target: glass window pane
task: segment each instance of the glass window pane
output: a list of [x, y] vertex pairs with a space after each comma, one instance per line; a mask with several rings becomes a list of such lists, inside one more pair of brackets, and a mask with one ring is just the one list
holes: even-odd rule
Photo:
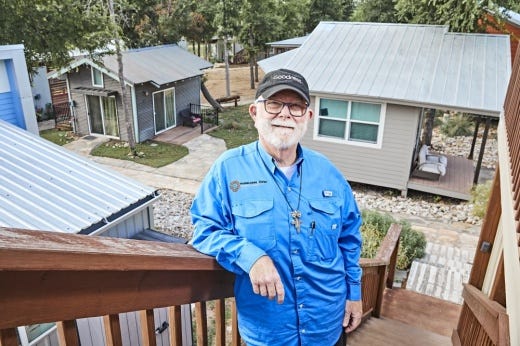
[[117, 118], [116, 102], [114, 97], [103, 97], [104, 116], [105, 130], [105, 135], [119, 137], [118, 119]]
[[166, 128], [164, 110], [164, 104], [163, 95], [165, 95], [161, 92], [158, 92], [153, 95], [154, 101], [154, 105], [155, 127], [155, 131], [156, 133]]
[[103, 86], [103, 80], [101, 71], [100, 71], [96, 69], [94, 67], [92, 71], [93, 75], [93, 85], [96, 86]]
[[167, 128], [175, 125], [175, 96], [174, 89], [169, 89], [164, 92], [165, 103], [166, 119], [166, 126]]
[[349, 140], [353, 140], [373, 143], [377, 143], [378, 127], [377, 125], [364, 124], [360, 123], [355, 123], [351, 123], [350, 131]]
[[343, 139], [345, 138], [345, 122], [325, 119], [324, 120], [323, 118], [319, 120], [319, 132], [318, 130], [319, 135], [321, 135], [335, 137]]
[[380, 122], [380, 110], [381, 104], [373, 104], [356, 102], [352, 102], [351, 115], [351, 120], [358, 120], [372, 122]]
[[333, 100], [327, 99], [320, 99], [319, 116], [327, 116], [333, 118], [346, 119], [348, 110], [348, 101]]
[[104, 134], [103, 127], [103, 123], [101, 111], [100, 101], [100, 97], [97, 96], [87, 95], [87, 107], [89, 119], [90, 121], [91, 133]]
[[48, 330], [53, 327], [54, 327], [55, 323], [45, 323], [41, 324], [35, 324], [26, 326], [27, 337], [29, 342], [31, 342]]

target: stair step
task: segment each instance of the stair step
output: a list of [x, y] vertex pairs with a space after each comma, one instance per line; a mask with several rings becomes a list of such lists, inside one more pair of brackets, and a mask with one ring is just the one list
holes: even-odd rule
[[355, 331], [348, 335], [347, 340], [347, 346], [353, 346], [360, 345], [367, 346], [390, 345], [415, 346], [419, 344], [422, 346], [435, 346], [452, 345], [451, 340], [449, 337], [438, 334], [422, 329], [391, 319], [385, 318], [376, 318], [372, 317], [367, 320]]

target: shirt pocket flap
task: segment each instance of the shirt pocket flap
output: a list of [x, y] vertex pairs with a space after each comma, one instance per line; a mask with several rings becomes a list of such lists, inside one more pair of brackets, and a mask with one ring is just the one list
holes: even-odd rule
[[323, 212], [327, 214], [333, 214], [338, 210], [340, 206], [338, 201], [333, 199], [329, 199], [325, 200], [321, 199], [323, 200], [310, 200], [309, 203], [312, 209]]
[[232, 213], [236, 216], [247, 218], [255, 217], [273, 208], [273, 200], [247, 200], [249, 201], [240, 202], [232, 206]]

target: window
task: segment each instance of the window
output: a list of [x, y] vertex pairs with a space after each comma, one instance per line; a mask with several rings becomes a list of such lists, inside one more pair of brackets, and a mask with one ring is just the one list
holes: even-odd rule
[[90, 95], [86, 96], [88, 116], [90, 128], [90, 132], [94, 134], [99, 134], [119, 138], [119, 130], [116, 101], [115, 97], [106, 97]]
[[155, 134], [159, 133], [176, 125], [176, 120], [175, 116], [176, 112], [175, 97], [175, 88], [171, 88], [162, 91], [156, 92], [153, 95], [154, 118], [155, 126]]
[[320, 98], [317, 103], [318, 105], [317, 129], [316, 137], [322, 139], [329, 139], [335, 141], [339, 140], [350, 144], [374, 147], [381, 147], [383, 122], [384, 118], [383, 113], [383, 105], [379, 104], [353, 101]]
[[91, 68], [92, 74], [92, 85], [98, 87], [102, 87], [104, 86], [103, 81], [103, 75], [101, 71], [93, 67]]

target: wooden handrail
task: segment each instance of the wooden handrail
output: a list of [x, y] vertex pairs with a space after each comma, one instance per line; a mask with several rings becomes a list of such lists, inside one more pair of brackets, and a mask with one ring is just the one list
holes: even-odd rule
[[[197, 339], [203, 344], [207, 342], [206, 311], [205, 306], [208, 301], [217, 300], [215, 304], [217, 339], [220, 344], [224, 342], [224, 298], [233, 296], [234, 275], [220, 267], [212, 257], [201, 254], [188, 245], [105, 237], [90, 237], [79, 235], [5, 228], [0, 228], [0, 325], [0, 346], [17, 344], [15, 327], [32, 324], [59, 321], [58, 328], [63, 344], [78, 345], [77, 318], [104, 316], [105, 334], [110, 343], [121, 344], [121, 336], [118, 313], [140, 311], [141, 335], [145, 343], [155, 344], [154, 332], [153, 309], [159, 307], [168, 307], [171, 345], [180, 345], [182, 338], [181, 331], [180, 304], [196, 303], [197, 327]], [[364, 308], [368, 314], [379, 316], [388, 266], [396, 256], [400, 226], [392, 225], [376, 258], [360, 260], [364, 270], [363, 287]], [[235, 315], [232, 311], [232, 334], [233, 346], [240, 343]]]

